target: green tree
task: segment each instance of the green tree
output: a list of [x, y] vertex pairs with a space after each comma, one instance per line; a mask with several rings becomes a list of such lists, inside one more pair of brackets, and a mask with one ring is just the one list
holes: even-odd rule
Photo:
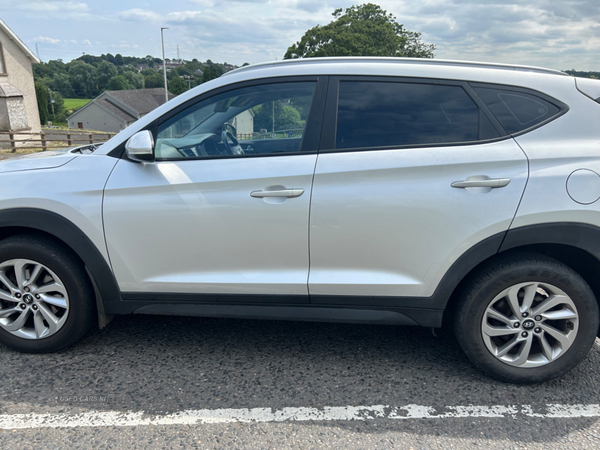
[[60, 59], [56, 59], [58, 60], [51, 60], [48, 62], [48, 66], [52, 69], [53, 73], [56, 72], [62, 72], [66, 73], [67, 69], [67, 68], [66, 64]]
[[48, 113], [49, 99], [49, 90], [48, 86], [41, 82], [37, 81], [35, 83], [35, 89], [39, 114], [41, 126], [45, 126], [50, 119], [51, 121], [51, 117]]
[[[184, 74], [190, 75], [194, 73], [197, 70], [201, 68], [201, 66], [200, 62], [196, 59], [195, 59], [190, 62], [187, 62], [185, 65], [186, 69], [190, 72]], [[183, 75], [183, 72], [179, 74]]]
[[106, 89], [108, 83], [111, 78], [118, 75], [117, 69], [115, 65], [105, 60], [104, 60], [97, 66], [98, 78], [98, 85], [99, 89]]
[[73, 89], [76, 96], [80, 98], [94, 98], [98, 90], [97, 87], [97, 69], [91, 65], [79, 60], [70, 62], [68, 71]]
[[60, 92], [63, 97], [67, 98], [71, 98], [75, 95], [72, 87], [70, 78], [68, 74], [64, 73], [54, 73], [50, 86], [52, 90]]
[[202, 82], [203, 83], [219, 77], [222, 75], [223, 71], [216, 65], [211, 62], [213, 61], [207, 60], [207, 63], [209, 63], [207, 67], [203, 69]]
[[433, 58], [435, 46], [421, 43], [421, 33], [411, 31], [404, 29], [403, 25], [398, 23], [393, 15], [388, 13], [379, 6], [371, 3], [349, 7], [344, 10], [336, 9], [333, 13], [335, 20], [324, 26], [318, 25], [308, 30], [300, 40], [288, 48], [283, 59], [290, 59], [308, 57], [346, 56], [369, 56], [412, 57]]
[[143, 89], [145, 86], [145, 80], [143, 75], [142, 74], [131, 71], [125, 71], [122, 75], [126, 78], [129, 84], [135, 89]]
[[143, 63], [147, 64], [148, 67], [152, 69], [155, 67], [155, 63], [153, 59], [154, 59], [151, 55], [147, 55], [144, 59]]
[[192, 75], [192, 71], [188, 68], [185, 66], [181, 66], [171, 70], [174, 71], [180, 76], [185, 76], [183, 75], [190, 76]]
[[130, 90], [135, 88], [128, 82], [127, 78], [123, 75], [118, 75], [111, 78], [108, 83], [107, 88], [109, 90]]
[[140, 73], [145, 77], [156, 73], [156, 70], [155, 70], [151, 68], [145, 68], [147, 69], [143, 69]]
[[565, 70], [565, 72], [572, 76], [577, 77], [582, 77], [596, 79], [600, 78], [600, 72], [595, 72], [577, 71], [574, 69], [570, 69], [572, 70]]
[[50, 65], [43, 62], [40, 62], [42, 63], [32, 65], [32, 70], [35, 78], [38, 79], [46, 77], [50, 77], [51, 78], [53, 74], [53, 69]]
[[98, 62], [101, 61], [101, 57], [97, 57], [93, 55], [85, 54], [84, 54], [76, 59], [79, 60], [89, 64], [93, 64]]
[[[54, 100], [54, 113], [56, 122], [64, 122], [69, 114], [64, 105], [64, 99], [62, 95], [58, 92], [52, 91], [51, 95], [51, 99]], [[49, 113], [51, 117], [51, 106], [49, 106]]]
[[294, 98], [290, 100], [290, 104], [294, 109], [298, 111], [302, 120], [306, 120], [308, 116], [309, 110], [311, 105], [312, 97], [310, 96], [304, 96], [300, 97]]
[[157, 72], [155, 72], [151, 74], [144, 77], [145, 81], [145, 87], [148, 88], [153, 88], [164, 87], [164, 79], [162, 74]]
[[183, 79], [176, 75], [174, 75], [170, 81], [169, 84], [169, 92], [170, 92], [175, 95], [178, 95], [188, 90], [188, 85]]
[[[255, 115], [254, 118], [254, 131], [259, 132], [261, 128], [271, 131], [269, 132], [296, 128], [301, 126], [302, 122], [300, 114], [296, 109], [290, 106], [284, 105], [279, 101], [275, 101], [274, 104], [270, 102], [252, 108]], [[273, 130], [273, 111], [275, 114], [275, 130]]]
[[300, 127], [302, 125], [301, 116], [299, 112], [295, 108], [285, 105], [281, 105], [281, 111], [276, 117], [275, 125], [277, 130], [278, 129], [282, 130]]

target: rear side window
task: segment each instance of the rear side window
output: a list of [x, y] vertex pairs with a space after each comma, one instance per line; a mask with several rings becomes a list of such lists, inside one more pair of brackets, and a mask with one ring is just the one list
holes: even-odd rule
[[[414, 145], [421, 144], [437, 144], [474, 141], [479, 140], [480, 117], [479, 108], [460, 86], [396, 82], [362, 81], [340, 81], [339, 91], [336, 138], [336, 149]], [[488, 121], [483, 115], [482, 120]]]
[[561, 110], [558, 106], [538, 96], [520, 91], [493, 88], [473, 87], [476, 92], [490, 109], [508, 134], [514, 134], [537, 125], [559, 114]]

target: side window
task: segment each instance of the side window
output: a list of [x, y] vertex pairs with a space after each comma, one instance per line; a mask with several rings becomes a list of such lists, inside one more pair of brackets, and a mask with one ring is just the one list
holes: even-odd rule
[[182, 159], [186, 158], [236, 156], [300, 152], [306, 123], [315, 87], [315, 82], [289, 82], [254, 86], [232, 90], [199, 102], [193, 105], [159, 125], [156, 141], [155, 152], [156, 159]]
[[490, 109], [500, 123], [509, 134], [517, 133], [540, 123], [555, 116], [561, 111], [559, 107], [537, 96], [523, 92], [505, 89], [474, 87], [476, 92]]
[[[341, 81], [339, 87], [338, 114], [336, 138], [336, 148], [340, 149], [449, 143], [475, 141], [479, 139], [480, 119], [479, 109], [461, 86], [394, 82], [362, 81]], [[481, 120], [487, 121], [484, 115]]]

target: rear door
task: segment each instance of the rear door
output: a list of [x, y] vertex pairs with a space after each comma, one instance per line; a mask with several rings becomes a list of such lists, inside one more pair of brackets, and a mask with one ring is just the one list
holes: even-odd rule
[[511, 137], [502, 137], [503, 130], [467, 84], [462, 82], [374, 77], [331, 77], [320, 151], [313, 184], [310, 226], [310, 260], [309, 290], [312, 303], [390, 304], [394, 297], [430, 297], [442, 277], [457, 258], [475, 244], [493, 235], [507, 230], [514, 216], [528, 177], [527, 158]]

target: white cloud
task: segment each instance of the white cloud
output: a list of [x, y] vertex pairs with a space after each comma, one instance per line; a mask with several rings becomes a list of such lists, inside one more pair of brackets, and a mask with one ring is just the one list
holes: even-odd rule
[[34, 12], [39, 14], [54, 13], [61, 13], [65, 14], [74, 13], [85, 13], [89, 11], [89, 7], [86, 3], [60, 0], [48, 0], [44, 1], [36, 0], [21, 0], [18, 2], [2, 0], [0, 3], [0, 9], [8, 9], [20, 11]]
[[31, 40], [32, 42], [37, 43], [53, 44], [57, 44], [61, 42], [59, 39], [56, 39], [48, 37], [43, 36], [39, 36], [32, 39]]
[[600, 47], [600, 38], [597, 27], [600, 20], [600, 3], [596, 0], [582, 0], [575, 2], [558, 2], [550, 0], [532, 0], [525, 2], [514, 0], [497, 1], [493, 0], [422, 0], [417, 4], [405, 1], [385, 1], [378, 2], [409, 29], [423, 33], [423, 41], [437, 45], [436, 56], [441, 58], [475, 60], [540, 65], [561, 69], [576, 67], [598, 70], [598, 60], [592, 49]]
[[144, 22], [154, 24], [157, 28], [164, 25], [170, 28], [165, 34], [165, 43], [167, 54], [179, 44], [182, 57], [203, 59], [224, 60], [239, 64], [247, 61], [254, 62], [282, 58], [288, 46], [300, 38], [307, 29], [314, 26], [314, 8], [322, 10], [319, 16], [321, 23], [328, 23], [333, 8], [317, 1], [271, 0], [231, 0], [227, 3], [202, 1], [190, 1], [189, 3], [207, 6], [202, 10], [169, 11], [163, 14], [153, 10], [137, 8], [119, 12], [118, 19], [129, 22]]
[[204, 7], [212, 7], [214, 4], [213, 0], [189, 0], [189, 3], [195, 4]]
[[129, 21], [157, 21], [161, 19], [161, 15], [152, 11], [139, 9], [135, 8], [137, 9], [132, 9], [120, 12], [118, 15], [121, 19]]
[[170, 12], [166, 14], [160, 14], [150, 10], [135, 9], [119, 12], [119, 18], [128, 21], [145, 21], [159, 23], [159, 22], [166, 23], [181, 23], [193, 21], [201, 16], [203, 12], [197, 11], [186, 11]]
[[[33, 42], [38, 33], [61, 42], [39, 41], [40, 45], [49, 44], [45, 54], [66, 59], [79, 56], [82, 52], [100, 54], [119, 48], [136, 56], [160, 55], [160, 26], [170, 27], [165, 34], [165, 49], [167, 57], [174, 58], [178, 44], [182, 57], [226, 61], [237, 64], [282, 58], [288, 47], [300, 39], [308, 28], [329, 23], [334, 9], [367, 2], [318, 0], [204, 0], [127, 2], [111, 0], [101, 2], [53, 0], [0, 0], [0, 14], [23, 39]], [[423, 42], [437, 45], [436, 56], [440, 58], [531, 64], [563, 69], [572, 67], [584, 70], [599, 70], [598, 52], [600, 41], [600, 0], [559, 1], [553, 0], [428, 0], [377, 0], [377, 4], [395, 16], [408, 30], [422, 32]], [[120, 40], [130, 47], [121, 47]]]
[[18, 1], [6, 0], [0, 0], [0, 10], [5, 16], [6, 12], [15, 13], [20, 13], [27, 19], [37, 18], [44, 19], [57, 19], [88, 20], [95, 18], [90, 12], [90, 8], [87, 3], [74, 1], [56, 0], [22, 0]]

